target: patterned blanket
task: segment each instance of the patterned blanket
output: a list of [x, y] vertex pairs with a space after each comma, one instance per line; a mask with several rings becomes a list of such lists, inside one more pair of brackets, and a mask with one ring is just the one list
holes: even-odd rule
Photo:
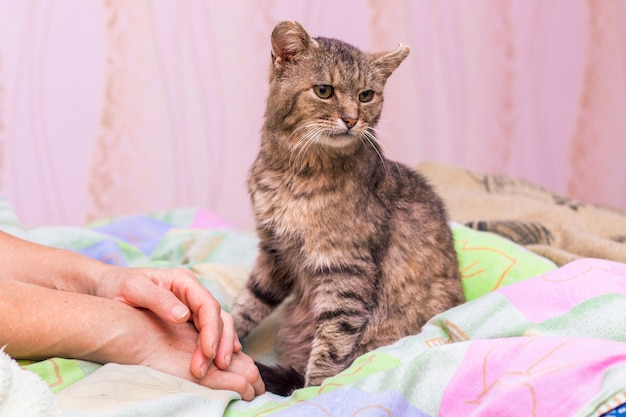
[[626, 262], [626, 213], [614, 208], [585, 203], [555, 193], [536, 184], [518, 178], [500, 175], [490, 175], [446, 164], [428, 162], [417, 165], [416, 170], [427, 177], [445, 201], [451, 218], [473, 228], [498, 234], [512, 240], [541, 255], [549, 258], [560, 265], [585, 257], [591, 257]]
[[[468, 302], [432, 318], [420, 333], [360, 357], [350, 368], [319, 386], [303, 389], [286, 398], [267, 393], [250, 402], [241, 401], [236, 393], [211, 390], [141, 366], [101, 365], [63, 357], [22, 364], [49, 384], [67, 416], [269, 416], [468, 416], [472, 415], [541, 416], [600, 416], [626, 402], [626, 324], [622, 317], [626, 307], [626, 264], [587, 257], [561, 266], [500, 236], [452, 223]], [[71, 249], [104, 261], [129, 266], [184, 266], [194, 272], [227, 309], [244, 282], [257, 252], [255, 235], [234, 230], [208, 211], [192, 208], [109, 219], [81, 228], [57, 227], [23, 228], [6, 201], [0, 200], [0, 227], [6, 231], [44, 244]], [[273, 320], [281, 320], [276, 314], [244, 342], [245, 350], [260, 360], [272, 360]]]

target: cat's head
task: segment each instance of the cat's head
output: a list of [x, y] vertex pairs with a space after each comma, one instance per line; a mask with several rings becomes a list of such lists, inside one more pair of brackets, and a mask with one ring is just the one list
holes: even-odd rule
[[358, 142], [375, 142], [374, 131], [382, 110], [384, 86], [388, 78], [409, 53], [410, 47], [401, 45], [394, 51], [375, 53], [365, 53], [353, 46], [339, 40], [320, 37], [312, 38], [298, 22], [283, 21], [274, 28], [271, 39], [272, 51], [272, 63], [270, 71], [270, 87], [266, 115], [266, 126], [273, 130], [285, 133], [290, 143], [286, 146], [318, 146], [335, 149], [340, 149]]

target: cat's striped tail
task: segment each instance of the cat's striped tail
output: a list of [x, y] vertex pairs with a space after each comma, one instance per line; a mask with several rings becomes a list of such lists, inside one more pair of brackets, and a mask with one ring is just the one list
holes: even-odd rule
[[265, 385], [266, 391], [283, 396], [289, 396], [294, 390], [304, 387], [305, 378], [303, 374], [290, 367], [285, 367], [278, 365], [267, 365], [255, 362], [259, 370], [262, 379]]

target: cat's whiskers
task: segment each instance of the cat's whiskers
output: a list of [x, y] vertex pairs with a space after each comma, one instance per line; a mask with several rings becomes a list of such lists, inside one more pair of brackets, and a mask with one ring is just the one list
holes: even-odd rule
[[[367, 128], [369, 133], [374, 135], [377, 143], [381, 149], [384, 149], [384, 142], [379, 139], [379, 137], [383, 137], [385, 142], [389, 142], [392, 138], [387, 134], [379, 128], [369, 127]], [[387, 155], [387, 162], [393, 164], [402, 176], [402, 171], [399, 166], [398, 162], [393, 156]], [[386, 151], [385, 149], [385, 153], [387, 153]]]
[[299, 126], [289, 135], [288, 140], [289, 142], [295, 136], [300, 134], [302, 130], [306, 130], [303, 135], [300, 136], [298, 140], [294, 145], [291, 150], [290, 160], [290, 164], [291, 164], [294, 152], [300, 148], [302, 144], [306, 142], [308, 137], [311, 133], [311, 128], [315, 128], [316, 124], [312, 122], [308, 122], [303, 124]]
[[374, 149], [378, 156], [385, 170], [385, 175], [387, 175], [387, 169], [384, 158], [378, 149], [378, 146], [382, 148], [382, 144], [375, 135], [376, 130], [372, 127], [368, 126], [362, 133], [361, 138], [362, 142], [364, 139]]
[[[382, 149], [384, 142], [389, 142], [393, 140], [393, 138], [388, 134], [384, 131], [378, 127], [374, 127], [368, 126], [367, 128], [371, 133], [375, 134], [376, 137]], [[378, 120], [378, 123], [389, 119], [382, 119], [382, 118]]]
[[[307, 122], [295, 129], [290, 136], [290, 138], [298, 134], [302, 131], [304, 131], [296, 143], [291, 150], [291, 152], [289, 164], [292, 169], [299, 167], [300, 170], [304, 169], [303, 163], [307, 152], [310, 148], [318, 139], [327, 130], [317, 122]], [[293, 174], [297, 173], [294, 169]]]
[[290, 160], [289, 164], [290, 168], [294, 174], [303, 169], [303, 162], [308, 149], [310, 148], [311, 144], [314, 139], [316, 135], [314, 130], [309, 130], [300, 138], [294, 147], [291, 152]]
[[375, 144], [379, 148], [384, 148], [384, 145], [382, 141], [378, 139], [378, 136], [381, 132], [377, 129], [373, 127], [369, 126], [367, 126], [363, 132], [363, 135], [368, 137], [371, 141], [371, 143]]

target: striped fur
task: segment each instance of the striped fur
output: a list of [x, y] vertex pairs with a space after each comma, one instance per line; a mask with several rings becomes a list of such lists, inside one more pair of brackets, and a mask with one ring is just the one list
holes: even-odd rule
[[[348, 367], [357, 356], [380, 346], [392, 343], [404, 336], [417, 333], [429, 317], [463, 302], [458, 265], [443, 203], [421, 176], [403, 165], [386, 159], [375, 136], [375, 127], [382, 109], [382, 92], [387, 78], [408, 54], [409, 48], [401, 46], [390, 53], [368, 54], [338, 40], [312, 37], [296, 22], [281, 22], [274, 30], [272, 37], [272, 63], [269, 94], [259, 155], [250, 169], [248, 184], [260, 240], [259, 255], [246, 287], [238, 297], [232, 309], [239, 337], [243, 338], [265, 317], [280, 304], [285, 303], [285, 313], [276, 339], [282, 364], [305, 375], [305, 385], [315, 385]], [[316, 94], [314, 85], [334, 86], [334, 94], [325, 100]], [[360, 101], [359, 97], [371, 97], [361, 92], [372, 90], [374, 99]]]

